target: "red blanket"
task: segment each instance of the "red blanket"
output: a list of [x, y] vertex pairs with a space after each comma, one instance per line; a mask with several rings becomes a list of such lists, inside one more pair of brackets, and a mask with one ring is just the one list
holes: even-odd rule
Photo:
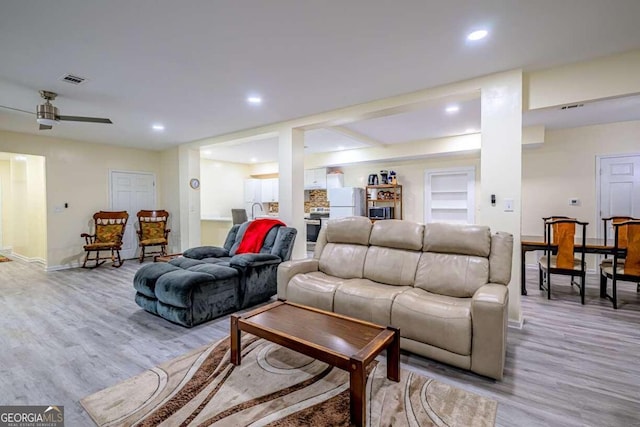
[[285, 226], [287, 225], [277, 219], [258, 219], [249, 223], [248, 227], [236, 252], [236, 254], [249, 253], [258, 253], [262, 247], [267, 234], [274, 227], [278, 225]]

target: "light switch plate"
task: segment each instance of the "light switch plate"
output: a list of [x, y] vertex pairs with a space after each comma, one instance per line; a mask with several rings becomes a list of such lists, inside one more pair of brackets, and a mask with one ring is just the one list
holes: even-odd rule
[[504, 199], [504, 211], [507, 212], [513, 212], [514, 210], [514, 200], [512, 199]]

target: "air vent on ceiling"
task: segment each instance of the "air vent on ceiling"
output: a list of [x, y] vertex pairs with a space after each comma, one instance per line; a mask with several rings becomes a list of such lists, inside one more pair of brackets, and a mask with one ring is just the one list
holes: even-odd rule
[[573, 105], [569, 105], [561, 107], [561, 110], [566, 110], [573, 109], [577, 108], [584, 107], [584, 104], [571, 104]]
[[87, 80], [86, 78], [71, 74], [66, 74], [60, 78], [60, 80], [69, 83], [76, 85], [82, 84], [83, 83]]

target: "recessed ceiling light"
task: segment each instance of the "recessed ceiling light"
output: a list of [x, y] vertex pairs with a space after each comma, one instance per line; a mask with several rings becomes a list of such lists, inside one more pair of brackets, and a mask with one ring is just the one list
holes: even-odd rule
[[253, 157], [249, 160], [254, 163], [257, 162], [257, 158]]
[[488, 31], [486, 30], [477, 30], [472, 32], [467, 36], [467, 40], [472, 41], [476, 41], [480, 40], [484, 38], [488, 35]]
[[247, 98], [247, 102], [250, 104], [254, 105], [258, 105], [262, 103], [262, 98], [258, 96], [250, 96]]
[[459, 111], [459, 106], [455, 105], [450, 105], [452, 106], [448, 106], [445, 110], [446, 112], [452, 114], [450, 113], [455, 113]]
[[160, 124], [153, 124], [152, 127], [153, 130], [158, 131], [163, 131], [165, 129], [164, 125]]

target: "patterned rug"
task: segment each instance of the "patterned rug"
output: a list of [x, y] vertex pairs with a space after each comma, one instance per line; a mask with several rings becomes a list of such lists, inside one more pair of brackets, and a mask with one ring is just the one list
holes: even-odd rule
[[[81, 403], [98, 426], [154, 426], [160, 424], [171, 426], [183, 425], [204, 426], [349, 426], [349, 378], [348, 373], [316, 360], [247, 334], [243, 334], [243, 357], [241, 367], [230, 364], [229, 338], [180, 357], [123, 382], [82, 399]], [[386, 367], [384, 362], [373, 363], [367, 379], [368, 423], [373, 426], [494, 426], [497, 402], [402, 369], [400, 383], [386, 380]]]
[[13, 261], [5, 256], [1, 255], [0, 255], [0, 263], [3, 262], [8, 262]]

